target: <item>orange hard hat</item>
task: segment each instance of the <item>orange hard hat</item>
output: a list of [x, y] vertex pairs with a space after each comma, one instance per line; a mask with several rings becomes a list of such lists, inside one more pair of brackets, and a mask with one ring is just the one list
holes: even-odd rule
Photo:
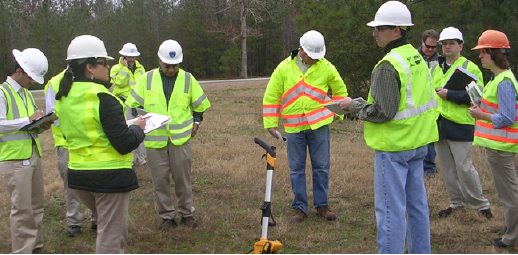
[[487, 48], [493, 48], [508, 49], [510, 48], [510, 44], [508, 39], [505, 33], [495, 30], [487, 30], [482, 33], [478, 40], [478, 45], [471, 49], [473, 50]]

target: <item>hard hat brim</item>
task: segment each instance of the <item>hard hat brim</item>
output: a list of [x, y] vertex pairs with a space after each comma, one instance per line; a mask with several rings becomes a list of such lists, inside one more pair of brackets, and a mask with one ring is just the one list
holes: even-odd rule
[[43, 76], [40, 76], [32, 72], [28, 66], [22, 60], [22, 55], [21, 51], [18, 50], [13, 48], [12, 53], [14, 55], [15, 59], [20, 66], [23, 70], [23, 71], [27, 73], [31, 79], [40, 84], [44, 84], [44, 80]]
[[316, 53], [308, 51], [304, 46], [301, 46], [306, 54], [311, 58], [314, 59], [320, 59], [324, 58], [324, 57], [326, 53], [326, 48], [324, 47], [321, 52]]
[[119, 50], [119, 54], [123, 56], [134, 57], [140, 56], [140, 53], [139, 52], [133, 53], [126, 53], [121, 50], [120, 52]]
[[164, 63], [167, 64], [181, 64], [179, 63], [183, 62], [183, 55], [179, 57], [175, 60], [168, 59], [164, 58], [159, 55], [160, 60]]

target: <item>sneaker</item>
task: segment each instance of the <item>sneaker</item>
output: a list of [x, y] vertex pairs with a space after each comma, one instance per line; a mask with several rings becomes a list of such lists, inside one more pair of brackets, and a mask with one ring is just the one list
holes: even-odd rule
[[441, 217], [446, 217], [450, 215], [453, 211], [453, 208], [452, 207], [448, 207], [447, 209], [442, 210], [438, 212], [438, 216]]
[[307, 218], [307, 214], [305, 213], [300, 209], [294, 209], [293, 211], [293, 215], [291, 219], [292, 222], [294, 223], [298, 223], [303, 221], [303, 220]]
[[71, 227], [70, 225], [67, 231], [68, 237], [74, 237], [79, 234], [80, 234], [81, 230], [81, 226], [73, 225]]
[[337, 220], [336, 219], [336, 214], [330, 210], [328, 206], [322, 206], [317, 208], [317, 215], [324, 218], [329, 221]]
[[492, 213], [491, 212], [490, 208], [482, 210], [481, 210], [478, 212], [488, 219], [492, 219], [493, 217]]
[[191, 216], [187, 217], [182, 217], [180, 223], [188, 227], [194, 228], [197, 227], [197, 223], [193, 217]]
[[163, 219], [162, 223], [160, 224], [159, 229], [160, 230], [166, 231], [171, 229], [177, 227], [177, 224], [175, 220], [173, 219]]

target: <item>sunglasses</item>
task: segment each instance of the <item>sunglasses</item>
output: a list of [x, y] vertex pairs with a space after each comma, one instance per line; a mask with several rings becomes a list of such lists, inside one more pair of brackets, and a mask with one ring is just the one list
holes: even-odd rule
[[387, 29], [394, 29], [397, 27], [393, 26], [377, 26], [376, 28], [375, 26], [375, 31], [380, 32]]
[[104, 61], [97, 62], [96, 60], [95, 64], [98, 65], [104, 65], [102, 66], [107, 67], [107, 65], [108, 65], [106, 60]]
[[426, 48], [435, 49], [438, 47], [437, 45], [433, 46], [425, 44], [424, 44]]

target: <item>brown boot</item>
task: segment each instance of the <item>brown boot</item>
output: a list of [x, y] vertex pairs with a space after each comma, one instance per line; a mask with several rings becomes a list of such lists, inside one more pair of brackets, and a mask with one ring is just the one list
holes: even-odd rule
[[441, 217], [446, 217], [450, 215], [453, 211], [453, 208], [451, 207], [449, 207], [445, 209], [438, 212], [438, 216]]
[[336, 214], [330, 210], [328, 206], [322, 206], [317, 208], [317, 214], [322, 217], [329, 221], [331, 221], [336, 220]]
[[296, 223], [302, 222], [308, 216], [302, 210], [298, 209], [294, 209], [293, 211], [293, 215], [291, 219], [291, 222]]
[[191, 228], [195, 228], [197, 227], [197, 223], [193, 217], [191, 216], [187, 217], [182, 217], [180, 223], [186, 226]]

